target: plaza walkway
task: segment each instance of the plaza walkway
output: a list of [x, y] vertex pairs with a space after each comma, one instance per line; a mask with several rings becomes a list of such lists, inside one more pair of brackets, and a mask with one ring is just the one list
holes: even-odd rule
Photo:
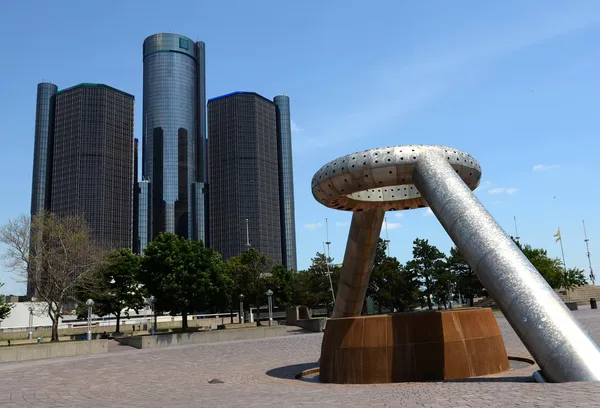
[[[322, 334], [300, 334], [296, 332], [283, 337], [248, 341], [142, 350], [113, 347], [108, 354], [0, 364], [0, 407], [162, 407], [402, 407], [406, 408], [421, 407], [441, 408], [450, 407], [600, 407], [600, 383], [539, 384], [530, 381], [534, 367], [494, 377], [442, 383], [415, 383], [343, 386], [305, 382], [294, 379], [294, 375], [306, 368], [313, 366], [319, 355]], [[497, 314], [509, 355], [528, 355], [525, 349], [503, 317]], [[574, 313], [596, 339], [600, 340], [600, 310], [587, 309]]]

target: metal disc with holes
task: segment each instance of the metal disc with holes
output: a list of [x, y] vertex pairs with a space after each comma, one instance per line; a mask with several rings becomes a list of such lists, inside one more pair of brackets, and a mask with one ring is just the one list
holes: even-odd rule
[[327, 207], [348, 211], [361, 211], [365, 209], [381, 207], [388, 211], [403, 210], [428, 207], [426, 202], [413, 184], [413, 171], [421, 155], [426, 152], [444, 155], [455, 170], [472, 191], [478, 187], [481, 176], [481, 168], [477, 160], [467, 153], [450, 147], [430, 145], [406, 145], [372, 149], [343, 156], [326, 164], [312, 177], [312, 192], [316, 200]]

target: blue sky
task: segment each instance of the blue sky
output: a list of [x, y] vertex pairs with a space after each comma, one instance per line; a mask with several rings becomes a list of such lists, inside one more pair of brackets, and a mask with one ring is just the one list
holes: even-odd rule
[[[269, 98], [282, 93], [290, 95], [292, 107], [296, 217], [299, 267], [306, 268], [325, 240], [325, 220], [328, 216], [332, 256], [342, 261], [351, 214], [322, 207], [310, 193], [310, 179], [321, 165], [341, 155], [368, 148], [407, 144], [444, 144], [468, 151], [482, 163], [483, 177], [477, 195], [506, 230], [514, 234], [513, 216], [517, 217], [521, 239], [560, 257], [560, 247], [552, 237], [560, 225], [563, 236], [567, 265], [588, 269], [581, 220], [585, 218], [594, 260], [600, 262], [600, 229], [598, 178], [600, 171], [600, 3], [593, 1], [511, 0], [499, 2], [429, 0], [420, 2], [332, 0], [326, 1], [162, 1], [2, 1], [0, 5], [0, 37], [4, 39], [0, 65], [0, 224], [30, 209], [36, 86], [41, 81], [52, 81], [62, 89], [83, 82], [104, 83], [136, 95], [135, 136], [141, 138], [142, 86], [142, 41], [156, 32], [175, 32], [206, 43], [208, 98], [237, 90], [255, 91]], [[404, 262], [410, 258], [414, 237], [426, 238], [446, 252], [452, 244], [442, 227], [425, 209], [387, 215], [392, 254]], [[0, 276], [6, 293], [23, 293], [25, 288], [1, 265]]]

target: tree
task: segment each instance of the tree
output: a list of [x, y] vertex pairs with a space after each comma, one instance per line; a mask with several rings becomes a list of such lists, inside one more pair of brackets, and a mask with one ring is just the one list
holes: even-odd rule
[[156, 297], [155, 311], [169, 312], [173, 315], [180, 313], [182, 317], [182, 330], [187, 330], [187, 314], [208, 308], [214, 296], [211, 278], [215, 275], [215, 269], [220, 270], [222, 261], [220, 255], [211, 249], [205, 248], [202, 242], [189, 240], [171, 233], [161, 233], [149, 244], [145, 251], [138, 280], [145, 286], [148, 293]]
[[292, 305], [294, 278], [295, 272], [286, 268], [282, 265], [277, 265], [272, 269], [271, 276], [267, 279], [266, 286], [273, 291], [273, 302], [280, 307], [287, 307]]
[[305, 271], [299, 271], [295, 276], [293, 303], [299, 305], [305, 305], [310, 308], [318, 306], [326, 306], [329, 312], [331, 311], [334, 303], [332, 291], [331, 292], [332, 285], [335, 293], [339, 279], [340, 268], [331, 264], [333, 259], [328, 257], [323, 253], [317, 252], [314, 258], [311, 259], [311, 266]]
[[87, 307], [85, 303], [88, 298], [94, 301], [94, 311], [97, 316], [116, 315], [116, 333], [120, 332], [121, 313], [125, 310], [125, 316], [129, 317], [129, 309], [137, 310], [144, 308], [144, 296], [137, 279], [141, 264], [141, 259], [129, 249], [122, 249], [108, 253], [100, 267], [80, 281], [77, 286], [76, 294], [79, 305], [77, 311], [79, 318], [85, 318], [87, 314]]
[[397, 261], [396, 258], [389, 258], [391, 262], [397, 263], [395, 273], [391, 275], [391, 296], [390, 307], [400, 312], [411, 311], [421, 304], [422, 294], [420, 287], [420, 282], [418, 278], [411, 269], [404, 266]]
[[477, 277], [460, 252], [455, 246], [450, 249], [450, 255], [447, 260], [447, 267], [455, 277], [456, 281], [456, 288], [459, 293], [467, 299], [470, 307], [473, 307], [475, 297], [483, 296], [487, 294], [483, 286]]
[[102, 251], [90, 239], [88, 226], [84, 218], [79, 215], [58, 216], [48, 212], [41, 212], [32, 217], [21, 216], [0, 227], [0, 241], [8, 246], [4, 255], [8, 267], [23, 277], [33, 289], [37, 300], [45, 304], [46, 311], [52, 322], [52, 330], [51, 341], [58, 342], [58, 324], [63, 315], [63, 309], [66, 303], [74, 301], [74, 289], [77, 283], [102, 262]]
[[[13, 307], [10, 303], [6, 302], [5, 301], [3, 296], [0, 296], [0, 320], [4, 320], [9, 317], [11, 311]], [[4, 286], [4, 283], [0, 282], [0, 288]]]
[[388, 262], [389, 259], [386, 254], [387, 244], [385, 241], [379, 238], [375, 253], [372, 271], [366, 293], [365, 302], [367, 297], [371, 297], [378, 306], [378, 313], [382, 312], [381, 308], [388, 304], [390, 299], [389, 294], [389, 288], [385, 288], [389, 283], [390, 278], [388, 275], [394, 271], [393, 262]]
[[439, 285], [437, 291], [435, 286], [436, 282], [445, 271], [445, 255], [434, 246], [429, 244], [427, 240], [417, 238], [413, 242], [413, 260], [409, 261], [406, 266], [421, 282], [424, 287], [424, 293], [429, 310], [432, 310], [432, 297], [439, 296]]
[[587, 281], [584, 275], [584, 270], [577, 268], [569, 268], [563, 275], [561, 285], [563, 288], [567, 290], [568, 295], [570, 300], [570, 292], [577, 287], [582, 286], [587, 284]]

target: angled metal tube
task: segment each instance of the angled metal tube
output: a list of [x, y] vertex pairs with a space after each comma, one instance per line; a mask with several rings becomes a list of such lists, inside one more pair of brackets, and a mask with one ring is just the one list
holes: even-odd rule
[[440, 152], [432, 149], [421, 154], [413, 172], [413, 182], [432, 210], [487, 290], [494, 299], [521, 340], [539, 365], [546, 379], [553, 382], [584, 381], [600, 381], [600, 349], [598, 345], [574, 317], [560, 298], [483, 206]]
[[337, 294], [332, 318], [360, 316], [373, 265], [376, 250], [384, 218], [385, 210], [381, 208], [374, 208], [353, 213], [349, 234], [339, 281]]

